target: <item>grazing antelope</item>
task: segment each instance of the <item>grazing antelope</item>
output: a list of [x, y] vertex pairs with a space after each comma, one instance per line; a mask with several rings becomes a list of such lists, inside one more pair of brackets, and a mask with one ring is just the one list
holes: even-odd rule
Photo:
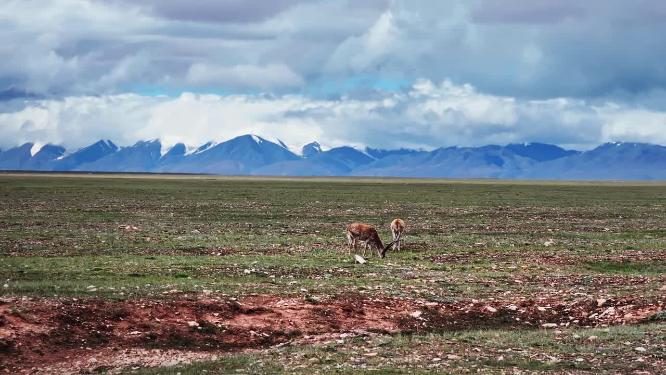
[[377, 251], [379, 257], [384, 258], [387, 250], [393, 245], [393, 242], [389, 243], [388, 245], [384, 246], [375, 228], [371, 225], [360, 223], [352, 223], [347, 226], [346, 232], [349, 248], [349, 252], [351, 255], [352, 247], [355, 251], [358, 241], [364, 242], [364, 256], [366, 249], [374, 247]]
[[399, 251], [401, 246], [401, 242], [402, 236], [405, 230], [405, 224], [403, 220], [398, 217], [391, 222], [390, 227], [392, 233], [394, 245], [393, 243], [393, 250]]

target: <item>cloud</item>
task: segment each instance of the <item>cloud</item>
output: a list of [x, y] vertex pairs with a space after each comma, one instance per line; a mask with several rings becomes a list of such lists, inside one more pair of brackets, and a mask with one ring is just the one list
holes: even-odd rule
[[[315, 92], [330, 82], [347, 81], [366, 82], [354, 78], [373, 76], [383, 79], [412, 82], [419, 78], [468, 83], [490, 94], [530, 98], [575, 97], [588, 99], [641, 94], [666, 87], [666, 73], [662, 63], [666, 58], [666, 45], [656, 36], [666, 34], [666, 4], [659, 0], [643, 0], [630, 3], [619, 0], [530, 0], [367, 1], [359, 2], [279, 0], [258, 3], [236, 0], [191, 2], [180, 0], [134, 2], [126, 0], [64, 0], [53, 2], [30, 0], [1, 2], [0, 8], [0, 52], [6, 59], [0, 67], [0, 92], [11, 90], [37, 96], [110, 95], [150, 87], [170, 92], [210, 89], [208, 85], [192, 85], [192, 78], [203, 70], [227, 85], [233, 72], [254, 70], [269, 77], [264, 81], [254, 78], [231, 82], [241, 93], [249, 88], [277, 94]], [[277, 79], [273, 73], [285, 72], [286, 79]]]
[[198, 63], [191, 66], [188, 71], [186, 80], [193, 85], [202, 87], [243, 88], [263, 88], [261, 89], [288, 87], [296, 87], [304, 85], [304, 80], [287, 66], [283, 64], [272, 64], [264, 66], [248, 65], [238, 65], [230, 67], [218, 66], [212, 66]]
[[554, 23], [586, 16], [587, 14], [580, 1], [570, 0], [484, 0], [478, 7], [473, 10], [471, 19], [475, 22], [484, 23]]
[[[256, 2], [235, 0], [191, 2], [176, 0], [134, 2], [127, 0], [0, 1], [0, 109], [0, 146], [4, 147], [25, 141], [48, 141], [78, 145], [104, 137], [126, 144], [141, 138], [159, 137], [196, 143], [251, 131], [288, 138], [296, 143], [318, 138], [333, 145], [347, 143], [377, 146], [436, 147], [442, 145], [542, 141], [586, 147], [609, 140], [663, 141], [666, 84], [666, 45], [658, 36], [666, 34], [666, 3], [662, 1], [574, 0], [428, 0], [316, 1], [283, 0]], [[205, 95], [212, 92], [232, 94], [227, 96]], [[141, 95], [168, 93], [171, 97]]]
[[117, 3], [123, 3], [127, 6], [139, 6], [146, 11], [156, 15], [176, 20], [189, 21], [246, 23], [262, 21], [279, 13], [304, 0], [275, 0], [259, 2], [250, 2], [243, 0], [200, 0], [195, 3], [179, 0], [146, 0], [139, 2], [127, 0], [121, 0]]
[[394, 22], [393, 15], [389, 10], [381, 15], [371, 27], [362, 35], [349, 38], [339, 45], [332, 55], [327, 66], [331, 70], [335, 70], [347, 68], [356, 73], [366, 71], [374, 65], [380, 64], [400, 36], [399, 31]]
[[28, 100], [22, 107], [5, 107], [0, 115], [0, 146], [4, 149], [27, 141], [63, 144], [68, 147], [80, 147], [101, 139], [109, 138], [121, 145], [128, 145], [140, 140], [159, 138], [167, 144], [183, 142], [189, 145], [198, 145], [210, 140], [222, 141], [242, 134], [253, 133], [282, 140], [295, 148], [315, 140], [327, 146], [351, 145], [390, 148], [408, 147], [430, 149], [442, 146], [499, 144], [542, 141], [578, 148], [589, 148], [608, 141], [633, 141], [666, 144], [666, 112], [611, 102], [593, 103], [584, 100], [568, 98], [536, 100], [494, 95], [481, 92], [470, 85], [458, 85], [446, 80], [439, 83], [420, 79], [410, 89], [400, 92], [384, 92], [372, 98], [319, 99], [300, 95], [219, 95], [186, 93], [176, 97], [155, 97], [127, 94], [96, 97], [80, 96], [61, 99]]

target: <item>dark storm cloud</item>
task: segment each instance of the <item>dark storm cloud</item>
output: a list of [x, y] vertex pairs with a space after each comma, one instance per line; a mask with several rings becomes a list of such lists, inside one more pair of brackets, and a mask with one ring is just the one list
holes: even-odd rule
[[[150, 0], [138, 2], [126, 0], [62, 0], [58, 2], [15, 0], [0, 4], [0, 53], [6, 58], [0, 69], [0, 91], [14, 90], [47, 96], [116, 93], [143, 87], [163, 88], [170, 91], [218, 88], [231, 93], [257, 89], [270, 92], [321, 92], [331, 95], [328, 82], [363, 82], [388, 80], [410, 82], [420, 78], [468, 83], [493, 94], [541, 98], [567, 96], [588, 98], [642, 93], [666, 87], [666, 73], [662, 63], [666, 58], [666, 45], [659, 36], [666, 34], [666, 2], [654, 0], [623, 1], [617, 0], [554, 0], [344, 1], [302, 1], [294, 0], [248, 1], [234, 0], [218, 1]], [[344, 87], [352, 92], [373, 92], [374, 87]], [[284, 72], [286, 80], [274, 76]], [[371, 80], [356, 79], [371, 76]]]
[[0, 91], [0, 101], [8, 101], [18, 99], [37, 99], [38, 97], [37, 95], [10, 87]]
[[240, 23], [257, 22], [267, 19], [304, 0], [270, 0], [266, 1], [228, 0], [202, 0], [194, 1], [172, 0], [148, 0], [139, 2], [127, 0], [116, 0], [120, 2], [124, 2], [129, 5], [137, 5], [148, 10], [161, 17], [176, 20], [202, 22]]

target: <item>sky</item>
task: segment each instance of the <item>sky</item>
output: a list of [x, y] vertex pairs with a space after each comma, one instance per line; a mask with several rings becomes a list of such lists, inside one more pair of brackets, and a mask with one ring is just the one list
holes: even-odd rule
[[285, 0], [258, 1], [223, 0], [2, 0], [0, 10], [0, 150], [29, 142], [61, 144], [69, 148], [81, 147], [103, 138], [125, 146], [140, 140], [159, 139], [165, 144], [183, 142], [191, 146], [253, 133], [297, 147], [315, 140], [328, 147], [347, 145], [362, 147], [431, 149], [443, 146], [473, 146], [541, 141], [586, 150], [605, 142], [645, 142], [666, 145], [666, 2], [659, 0]]

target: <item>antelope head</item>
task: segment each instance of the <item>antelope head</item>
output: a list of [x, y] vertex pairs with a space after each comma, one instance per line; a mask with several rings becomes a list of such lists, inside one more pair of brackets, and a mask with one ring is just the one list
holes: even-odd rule
[[380, 256], [381, 258], [385, 258], [386, 253], [391, 246], [398, 241], [392, 241], [392, 242], [383, 247], [383, 249], [381, 251]]

